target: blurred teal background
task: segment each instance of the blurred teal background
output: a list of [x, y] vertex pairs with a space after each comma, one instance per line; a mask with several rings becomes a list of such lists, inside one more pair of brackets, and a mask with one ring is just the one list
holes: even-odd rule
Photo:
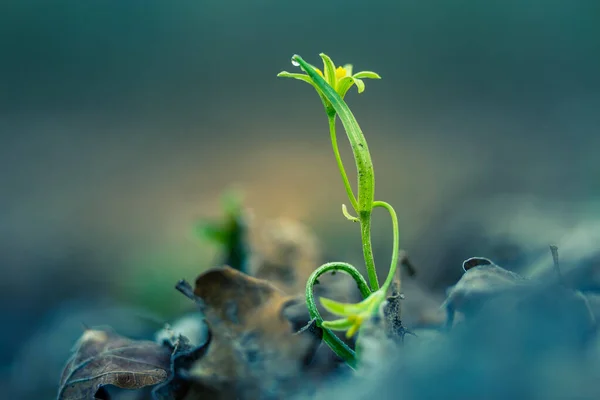
[[[319, 99], [307, 84], [275, 78], [280, 70], [294, 70], [289, 58], [296, 52], [315, 65], [323, 51], [337, 62], [380, 73], [382, 81], [368, 81], [364, 94], [346, 97], [367, 137], [375, 166], [378, 198], [394, 204], [400, 216], [402, 244], [422, 271], [422, 284], [438, 292], [454, 281], [464, 258], [480, 254], [515, 263], [534, 258], [548, 243], [566, 241], [574, 228], [587, 238], [597, 232], [600, 170], [597, 153], [600, 143], [600, 4], [596, 1], [510, 0], [499, 2], [467, 1], [214, 1], [2, 1], [0, 5], [0, 268], [3, 277], [0, 301], [4, 329], [0, 337], [1, 388], [8, 391], [24, 379], [30, 387], [13, 398], [46, 397], [48, 380], [59, 375], [54, 363], [31, 350], [45, 342], [44, 329], [55, 326], [73, 305], [147, 308], [159, 322], [186, 308], [187, 303], [172, 287], [180, 277], [191, 279], [214, 261], [214, 249], [192, 236], [193, 223], [200, 217], [219, 215], [219, 195], [233, 185], [242, 189], [257, 221], [280, 216], [301, 219], [318, 233], [327, 256], [361, 263], [359, 232], [341, 216], [340, 203], [347, 201], [330, 147], [326, 121]], [[378, 263], [386, 266], [392, 229], [385, 215], [376, 215], [373, 235]], [[105, 319], [82, 311], [81, 323], [99, 323]], [[588, 244], [572, 249], [572, 258], [593, 252]], [[28, 377], [37, 365], [50, 378]], [[353, 165], [349, 149], [343, 139], [346, 164]]]

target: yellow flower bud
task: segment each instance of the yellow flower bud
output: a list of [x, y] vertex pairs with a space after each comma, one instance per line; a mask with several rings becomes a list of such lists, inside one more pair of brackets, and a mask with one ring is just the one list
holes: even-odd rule
[[343, 67], [342, 66], [338, 66], [336, 70], [336, 80], [339, 80], [347, 76], [348, 74], [347, 70]]

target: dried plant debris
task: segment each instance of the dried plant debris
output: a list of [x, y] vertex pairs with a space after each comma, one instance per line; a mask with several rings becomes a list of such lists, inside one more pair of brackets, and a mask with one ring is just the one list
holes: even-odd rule
[[[401, 292], [401, 286], [400, 271], [397, 270], [392, 283], [390, 293], [380, 312], [380, 318], [384, 322], [381, 325], [382, 330], [386, 333], [387, 337], [391, 338], [397, 341], [402, 341], [406, 332], [402, 324], [401, 317], [401, 301], [404, 297]], [[405, 252], [401, 252], [400, 261], [401, 264], [403, 260], [407, 260]]]
[[[289, 295], [298, 296], [302, 299], [297, 305], [286, 308], [286, 313], [291, 321], [301, 321], [307, 318], [308, 314], [304, 298], [306, 283], [309, 277], [323, 262], [321, 251], [317, 238], [311, 230], [303, 224], [289, 219], [279, 218], [268, 222], [260, 226], [254, 226], [252, 230], [252, 251], [251, 274], [258, 278], [266, 280]], [[336, 300], [350, 303], [360, 301], [360, 294], [353, 279], [343, 274], [327, 274], [319, 278], [319, 284], [314, 287], [315, 297], [335, 298]], [[323, 375], [338, 369], [340, 359], [324, 345], [317, 352], [312, 370], [317, 375]], [[354, 338], [347, 339], [343, 332], [335, 331], [336, 335], [350, 346], [354, 346]], [[322, 316], [326, 319], [334, 317], [320, 305], [318, 301], [318, 306]]]
[[449, 328], [453, 325], [455, 311], [460, 311], [466, 314], [474, 312], [479, 309], [483, 302], [495, 296], [503, 296], [522, 289], [531, 286], [531, 282], [525, 278], [515, 273], [498, 266], [488, 259], [480, 257], [474, 257], [466, 260], [463, 264], [464, 273], [460, 280], [452, 287], [448, 291], [447, 299], [442, 306], [447, 312], [447, 327]]
[[404, 343], [405, 335], [415, 335], [403, 326], [401, 319], [401, 301], [403, 297], [397, 290], [398, 285], [393, 285], [392, 294], [383, 302], [375, 315], [371, 318], [363, 323], [360, 333], [360, 339], [356, 344], [357, 350], [361, 355], [360, 360], [361, 366], [361, 370], [366, 371], [372, 370], [373, 367], [397, 353], [398, 347]]
[[205, 393], [212, 393], [209, 388], [199, 387], [195, 387], [187, 378], [187, 372], [193, 363], [205, 354], [211, 339], [210, 332], [207, 331], [198, 342], [192, 344], [189, 339], [178, 332], [166, 327], [159, 337], [159, 343], [169, 347], [171, 349], [170, 376], [168, 380], [155, 388], [152, 393], [155, 399], [168, 400], [177, 400], [189, 397], [189, 392], [197, 392], [200, 388]]
[[[176, 287], [197, 305], [197, 309], [156, 333], [154, 342], [130, 340], [109, 330], [88, 329], [79, 340], [61, 378], [58, 400], [109, 399], [162, 400], [248, 400], [300, 398], [397, 398], [457, 398], [456, 393], [463, 393], [462, 398], [484, 398], [489, 391], [464, 391], [477, 377], [482, 369], [510, 371], [501, 387], [511, 389], [497, 398], [518, 397], [520, 393], [510, 391], [526, 373], [513, 374], [514, 365], [529, 371], [559, 352], [582, 362], [598, 358], [600, 346], [596, 317], [600, 315], [600, 300], [593, 297], [591, 303], [571, 277], [582, 272], [575, 270], [561, 271], [556, 246], [550, 247], [555, 269], [552, 279], [538, 277], [529, 279], [499, 266], [487, 258], [473, 257], [463, 263], [463, 276], [448, 292], [442, 307], [447, 313], [447, 332], [436, 319], [428, 325], [420, 322], [426, 309], [438, 310], [440, 299], [433, 299], [424, 307], [425, 292], [419, 297], [415, 280], [410, 278], [401, 285], [399, 270], [386, 300], [372, 318], [364, 322], [357, 342], [347, 341], [351, 347], [356, 345], [360, 368], [356, 371], [343, 368], [344, 364], [325, 346], [320, 346], [323, 332], [309, 317], [302, 294], [307, 277], [321, 262], [316, 240], [307, 228], [290, 221], [280, 220], [267, 225], [261, 246], [253, 247], [252, 276], [228, 266], [210, 269], [198, 277], [193, 286], [182, 280]], [[324, 277], [314, 290], [317, 295], [353, 301], [352, 280], [348, 286], [338, 285], [343, 276]], [[406, 277], [414, 277], [417, 271], [402, 251], [399, 261]], [[333, 382], [348, 383], [351, 378], [353, 390], [328, 392]], [[430, 383], [432, 375], [446, 382], [442, 393]], [[393, 393], [380, 392], [387, 387], [395, 387]], [[455, 314], [463, 319], [455, 324]]]
[[[467, 312], [463, 321], [448, 332], [421, 329], [400, 348], [382, 334], [383, 319], [379, 317], [365, 322], [359, 341], [362, 370], [353, 379], [351, 385], [347, 380], [320, 392], [311, 400], [335, 398], [355, 399], [374, 398], [380, 399], [479, 398], [499, 399], [528, 397], [597, 399], [600, 394], [598, 386], [600, 359], [600, 336], [586, 296], [558, 280], [526, 279], [502, 268], [487, 259], [478, 258], [466, 260], [464, 278], [451, 291], [447, 303]], [[557, 261], [557, 251], [553, 248], [553, 258]], [[557, 262], [555, 274], [560, 277]], [[477, 307], [472, 307], [471, 301], [477, 303]]]
[[558, 323], [559, 319], [566, 326], [577, 325], [576, 332], [582, 332], [584, 336], [592, 332], [596, 324], [593, 313], [586, 298], [582, 293], [567, 286], [563, 280], [559, 269], [557, 247], [551, 246], [552, 254], [558, 279], [548, 280], [530, 280], [496, 265], [490, 260], [479, 257], [470, 258], [463, 263], [464, 274], [457, 284], [448, 291], [448, 296], [443, 305], [447, 311], [447, 328], [451, 327], [454, 321], [454, 312], [459, 311], [466, 316], [471, 316], [483, 310], [487, 313], [499, 312], [498, 308], [507, 309], [511, 308], [520, 310], [520, 314], [550, 312]]
[[357, 353], [360, 354], [360, 369], [357, 371], [360, 376], [366, 377], [379, 364], [389, 359], [390, 355], [396, 354], [398, 343], [394, 336], [390, 336], [388, 324], [385, 314], [386, 302], [384, 302], [374, 316], [363, 323], [357, 344]]
[[137, 389], [157, 385], [167, 381], [171, 367], [171, 360], [172, 350], [168, 347], [149, 341], [133, 341], [108, 330], [86, 330], [76, 345], [73, 355], [66, 365], [61, 378], [57, 400], [86, 400], [98, 398], [107, 398], [103, 388], [108, 385], [124, 389]]
[[301, 376], [306, 365], [311, 359], [320, 343], [319, 329], [306, 329], [299, 333], [295, 332], [293, 324], [285, 317], [285, 309], [297, 303], [297, 299], [288, 296], [266, 281], [254, 278], [228, 267], [213, 268], [197, 278], [194, 290], [194, 294], [202, 305], [202, 309], [211, 332], [211, 340], [205, 355], [193, 363], [186, 374], [191, 381], [219, 392], [225, 398], [255, 399], [266, 398], [280, 398], [302, 384]]
[[197, 311], [183, 316], [174, 321], [172, 324], [168, 324], [161, 330], [155, 334], [155, 340], [160, 343], [172, 343], [177, 336], [183, 336], [189, 341], [192, 346], [201, 346], [208, 342], [210, 333], [204, 317], [201, 312]]
[[251, 272], [253, 276], [267, 280], [288, 294], [303, 293], [306, 282], [311, 274], [321, 263], [321, 253], [317, 239], [307, 227], [295, 221], [284, 219], [276, 219], [267, 223], [254, 233], [252, 246], [253, 250]]

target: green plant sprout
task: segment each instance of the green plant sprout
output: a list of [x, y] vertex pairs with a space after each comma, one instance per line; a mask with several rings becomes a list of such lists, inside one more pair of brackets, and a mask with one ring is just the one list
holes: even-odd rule
[[249, 252], [247, 241], [248, 229], [246, 221], [246, 215], [243, 206], [242, 194], [235, 190], [231, 189], [224, 194], [221, 200], [224, 218], [220, 221], [201, 220], [195, 227], [195, 233], [201, 238], [219, 246], [223, 258], [222, 263], [248, 274]]
[[[374, 170], [366, 140], [354, 116], [344, 100], [345, 95], [354, 84], [361, 94], [365, 87], [362, 78], [380, 79], [379, 75], [370, 71], [364, 71], [353, 74], [351, 64], [336, 68], [332, 60], [326, 54], [319, 54], [323, 62], [323, 72], [306, 62], [298, 55], [292, 56], [292, 64], [301, 68], [306, 74], [282, 72], [277, 76], [302, 80], [312, 85], [320, 96], [328, 118], [332, 147], [350, 203], [357, 216], [351, 215], [346, 206], [342, 205], [342, 213], [348, 220], [360, 223], [363, 254], [369, 284], [355, 267], [347, 263], [341, 262], [326, 263], [315, 270], [308, 280], [306, 288], [306, 302], [310, 315], [323, 330], [323, 339], [331, 349], [349, 365], [354, 368], [358, 365], [356, 353], [334, 334], [333, 330], [346, 331], [346, 336], [350, 337], [357, 333], [362, 323], [373, 315], [386, 298], [386, 294], [393, 281], [398, 261], [399, 233], [397, 216], [392, 206], [386, 202], [374, 200]], [[333, 300], [321, 298], [321, 303], [325, 309], [342, 318], [334, 321], [324, 321], [317, 308], [314, 297], [313, 287], [318, 278], [329, 271], [342, 271], [350, 275], [356, 282], [364, 300], [356, 304], [341, 303]], [[385, 208], [392, 218], [393, 234], [393, 246], [390, 269], [384, 284], [380, 287], [377, 276], [371, 242], [371, 217], [373, 209], [378, 207]], [[348, 178], [339, 151], [336, 135], [336, 116], [341, 120], [350, 143], [356, 164], [358, 180], [356, 197]]]

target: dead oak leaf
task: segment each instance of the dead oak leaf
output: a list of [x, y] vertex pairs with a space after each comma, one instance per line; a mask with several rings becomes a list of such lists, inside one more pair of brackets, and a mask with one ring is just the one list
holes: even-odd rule
[[90, 329], [85, 331], [76, 345], [73, 355], [68, 362], [63, 372], [60, 384], [57, 400], [86, 400], [95, 399], [97, 394], [104, 386], [112, 385], [122, 389], [138, 389], [159, 384], [167, 380], [170, 368], [171, 356], [171, 350], [165, 346], [149, 341], [137, 341], [129, 339], [107, 330], [94, 330]]

